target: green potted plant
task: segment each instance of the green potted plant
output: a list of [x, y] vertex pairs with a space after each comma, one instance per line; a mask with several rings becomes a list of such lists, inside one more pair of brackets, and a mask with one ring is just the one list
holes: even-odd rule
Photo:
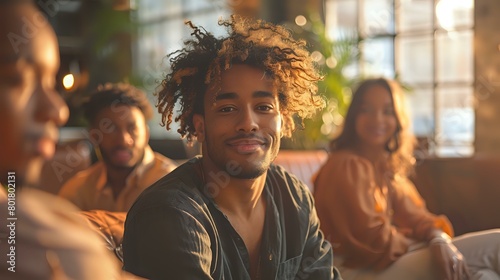
[[348, 105], [350, 101], [351, 93], [350, 89], [355, 80], [345, 75], [345, 69], [359, 59], [360, 53], [358, 48], [359, 40], [356, 34], [347, 35], [343, 38], [335, 41], [329, 38], [326, 33], [325, 26], [320, 17], [312, 15], [307, 19], [302, 19], [299, 23], [291, 26], [294, 32], [307, 42], [313, 58], [317, 63], [324, 78], [319, 84], [319, 93], [324, 96], [327, 106], [312, 119], [305, 120], [302, 125], [301, 121], [297, 119], [297, 128], [291, 139], [283, 139], [282, 147], [286, 149], [317, 149], [326, 148], [330, 139], [338, 131], [338, 127], [342, 122]]

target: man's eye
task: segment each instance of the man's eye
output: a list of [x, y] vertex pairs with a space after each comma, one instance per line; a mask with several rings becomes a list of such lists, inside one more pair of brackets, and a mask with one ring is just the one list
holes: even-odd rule
[[236, 109], [233, 107], [224, 107], [222, 108], [218, 111], [225, 113], [234, 111]]
[[261, 111], [269, 111], [273, 109], [273, 106], [267, 105], [261, 105], [257, 106], [257, 109]]

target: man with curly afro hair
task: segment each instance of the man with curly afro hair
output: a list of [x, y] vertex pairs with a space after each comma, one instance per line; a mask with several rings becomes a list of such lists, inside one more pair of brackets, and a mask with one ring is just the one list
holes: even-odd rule
[[142, 277], [154, 279], [340, 279], [333, 265], [332, 248], [321, 233], [312, 197], [305, 185], [281, 167], [272, 164], [279, 150], [281, 136], [290, 136], [295, 127], [294, 116], [309, 117], [324, 106], [324, 101], [317, 93], [317, 83], [321, 78], [305, 47], [305, 42], [294, 40], [289, 32], [280, 26], [233, 16], [230, 20], [219, 22], [228, 29], [228, 37], [218, 38], [189, 22], [193, 38], [185, 42], [184, 48], [170, 55], [171, 69], [162, 82], [158, 95], [157, 109], [162, 115], [162, 122], [169, 130], [173, 120], [180, 123], [178, 132], [190, 141], [197, 139], [202, 148], [202, 155], [188, 161], [144, 191], [129, 211], [126, 222], [123, 246], [124, 254], [124, 269]]

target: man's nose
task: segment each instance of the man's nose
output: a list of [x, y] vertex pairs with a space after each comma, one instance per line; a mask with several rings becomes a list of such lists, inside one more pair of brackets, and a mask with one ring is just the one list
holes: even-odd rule
[[256, 113], [250, 108], [244, 108], [240, 113], [238, 119], [237, 127], [237, 131], [246, 132], [253, 132], [258, 130], [258, 117]]
[[118, 130], [117, 144], [118, 144], [122, 146], [129, 147], [133, 146], [134, 142], [134, 139], [130, 133], [126, 130], [120, 130], [119, 132]]

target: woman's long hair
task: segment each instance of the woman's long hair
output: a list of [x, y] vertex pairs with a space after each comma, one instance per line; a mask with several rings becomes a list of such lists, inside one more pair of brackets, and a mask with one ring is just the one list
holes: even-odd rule
[[330, 151], [336, 151], [344, 149], [353, 149], [358, 142], [358, 136], [356, 132], [356, 120], [360, 112], [363, 99], [365, 94], [374, 86], [381, 86], [389, 92], [391, 97], [396, 119], [396, 130], [394, 134], [385, 145], [385, 150], [390, 154], [389, 166], [395, 174], [399, 174], [405, 176], [409, 174], [413, 169], [414, 162], [413, 151], [415, 143], [415, 138], [409, 130], [409, 119], [405, 110], [404, 105], [403, 94], [400, 86], [396, 82], [381, 78], [369, 79], [362, 81], [354, 92], [351, 103], [346, 115], [342, 131], [339, 136], [331, 141], [330, 146]]

